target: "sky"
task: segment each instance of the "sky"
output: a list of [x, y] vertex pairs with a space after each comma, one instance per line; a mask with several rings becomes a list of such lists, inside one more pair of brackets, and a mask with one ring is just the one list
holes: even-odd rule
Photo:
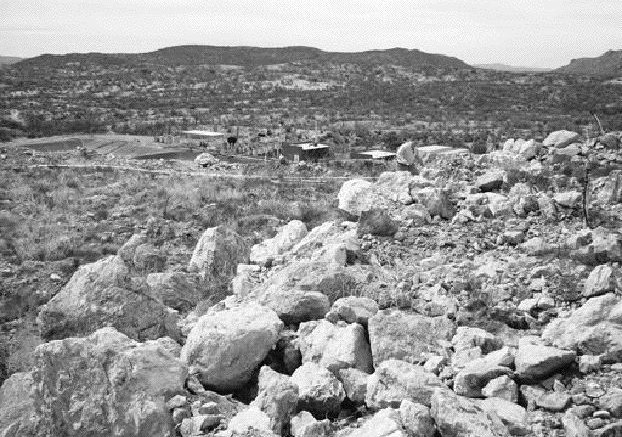
[[215, 1], [209, 0], [0, 0], [0, 55], [30, 57], [44, 53], [99, 52], [146, 52], [169, 46], [188, 44], [276, 47], [299, 45], [311, 46], [330, 51], [356, 51], [401, 47], [457, 57], [470, 64], [497, 63], [533, 67], [556, 67], [567, 64], [572, 58], [598, 56], [610, 49], [622, 50], [622, 0], [228, 0]]

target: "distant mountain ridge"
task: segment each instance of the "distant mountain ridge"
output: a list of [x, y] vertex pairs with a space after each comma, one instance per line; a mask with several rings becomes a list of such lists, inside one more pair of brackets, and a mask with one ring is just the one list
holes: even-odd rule
[[494, 63], [489, 64], [474, 64], [473, 67], [483, 69], [500, 71], [522, 73], [531, 73], [548, 72], [554, 69], [546, 68], [529, 67], [506, 65], [508, 64]]
[[23, 58], [7, 56], [0, 56], [0, 66], [5, 65], [10, 65], [18, 62], [22, 60]]
[[348, 63], [371, 66], [375, 65], [392, 64], [411, 67], [433, 67], [453, 69], [467, 69], [471, 67], [459, 59], [443, 55], [427, 53], [414, 49], [397, 48], [359, 52], [328, 52], [313, 47], [297, 46], [277, 48], [266, 48], [242, 46], [229, 47], [221, 46], [185, 45], [163, 48], [153, 52], [132, 54], [76, 53], [61, 55], [46, 54], [21, 61], [18, 66], [27, 67], [40, 66], [61, 67], [71, 62], [92, 63], [107, 65], [120, 65], [141, 63], [174, 66], [186, 65], [219, 64], [253, 66], [299, 62], [342, 63]]
[[592, 58], [581, 58], [571, 60], [570, 64], [554, 70], [556, 73], [560, 73], [595, 76], [622, 76], [622, 50], [611, 50], [598, 57]]

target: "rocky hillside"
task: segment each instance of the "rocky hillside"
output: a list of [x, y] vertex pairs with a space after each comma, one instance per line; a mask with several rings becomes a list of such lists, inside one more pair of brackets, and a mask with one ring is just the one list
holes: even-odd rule
[[172, 66], [188, 65], [217, 64], [252, 66], [301, 62], [328, 63], [347, 63], [370, 66], [392, 64], [413, 67], [432, 67], [454, 69], [471, 68], [459, 59], [446, 56], [399, 48], [348, 53], [326, 52], [316, 48], [308, 47], [263, 48], [255, 47], [225, 47], [192, 45], [170, 47], [147, 53], [131, 54], [108, 54], [96, 53], [56, 55], [47, 54], [21, 61], [20, 65], [26, 67], [60, 67], [68, 63], [75, 62], [86, 64], [115, 65], [136, 64], [154, 64]]
[[576, 74], [580, 75], [595, 76], [622, 76], [622, 50], [610, 50], [599, 57], [593, 58], [585, 58], [573, 59], [569, 64], [553, 71], [559, 73]]
[[[344, 218], [308, 229], [302, 221], [284, 223], [274, 237], [252, 245], [223, 225], [204, 230], [186, 266], [168, 270], [161, 231], [154, 229], [134, 235], [117, 253], [80, 268], [63, 288], [40, 309], [38, 321], [45, 343], [35, 348], [32, 370], [11, 375], [0, 388], [0, 436], [329, 436], [350, 437], [619, 436], [622, 432], [622, 175], [621, 132], [585, 142], [575, 132], [559, 131], [542, 142], [509, 139], [502, 150], [476, 156], [454, 153], [421, 155], [420, 173], [385, 172], [374, 182], [355, 178], [343, 184], [336, 199]], [[210, 286], [232, 276], [229, 296], [215, 304], [204, 301]], [[598, 164], [584, 193], [578, 174], [588, 162]], [[582, 208], [585, 194], [591, 228], [584, 226]]]

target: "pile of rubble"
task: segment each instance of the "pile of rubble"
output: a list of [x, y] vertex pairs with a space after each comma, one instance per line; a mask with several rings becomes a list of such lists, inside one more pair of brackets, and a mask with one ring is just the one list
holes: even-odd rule
[[[341, 437], [460, 436], [614, 436], [622, 434], [622, 234], [617, 226], [583, 227], [582, 194], [570, 181], [551, 185], [552, 190], [537, 190], [529, 180], [516, 182], [494, 156], [466, 157], [455, 167], [429, 161], [416, 177], [408, 172], [384, 172], [375, 183], [358, 179], [345, 182], [337, 198], [345, 219], [309, 229], [300, 221], [287, 222], [274, 237], [250, 248], [236, 233], [223, 227], [207, 229], [201, 238], [187, 267], [180, 271], [165, 271], [161, 253], [139, 234], [125, 244], [117, 254], [81, 268], [39, 314], [40, 330], [48, 342], [37, 347], [33, 372], [14, 374], [0, 388], [0, 435], [187, 436], [337, 436]], [[557, 155], [541, 153], [543, 147], [562, 151], [577, 141], [567, 133], [555, 133], [540, 146], [533, 142], [508, 142], [504, 153], [523, 158], [526, 175], [540, 172], [530, 161]], [[590, 204], [618, 208], [622, 200], [618, 170], [592, 180]], [[233, 273], [229, 296], [214, 305], [206, 304], [210, 285]], [[605, 137], [597, 143], [615, 152], [614, 165], [620, 155]]]

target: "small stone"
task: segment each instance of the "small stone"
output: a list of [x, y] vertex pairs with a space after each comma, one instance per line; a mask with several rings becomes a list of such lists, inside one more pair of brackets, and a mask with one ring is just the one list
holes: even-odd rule
[[591, 417], [595, 410], [595, 407], [591, 405], [573, 405], [568, 411], [580, 418], [586, 418]]
[[617, 388], [613, 388], [604, 395], [599, 398], [599, 404], [601, 408], [610, 412], [612, 416], [618, 418], [622, 418], [622, 389]]
[[179, 429], [182, 437], [187, 437], [201, 435], [206, 431], [208, 431], [214, 428], [220, 424], [222, 417], [217, 415], [199, 415], [184, 419], [182, 421]]
[[216, 414], [220, 413], [219, 405], [215, 402], [205, 402], [207, 403], [202, 404], [198, 409], [199, 414]]
[[180, 395], [174, 395], [167, 403], [167, 407], [172, 410], [176, 408], [184, 407], [188, 404], [186, 396]]
[[592, 383], [588, 383], [585, 389], [585, 394], [590, 397], [593, 398], [598, 398], [606, 394], [605, 390], [603, 390], [599, 384], [591, 382]]
[[511, 402], [518, 403], [518, 388], [516, 383], [507, 375], [503, 375], [490, 381], [482, 390], [482, 395], [488, 398], [492, 398], [492, 397], [504, 399]]
[[61, 276], [55, 273], [52, 273], [50, 276], [50, 280], [57, 282], [62, 281], [62, 280]]
[[446, 358], [442, 356], [438, 355], [431, 355], [426, 361], [423, 367], [425, 371], [438, 375], [446, 363]]
[[326, 419], [319, 421], [314, 418], [313, 415], [306, 411], [302, 411], [291, 419], [291, 434], [295, 437], [322, 437], [328, 435], [330, 427], [330, 421]]
[[435, 427], [433, 419], [431, 417], [429, 408], [421, 404], [406, 399], [402, 401], [399, 410], [402, 424], [407, 431], [409, 435], [420, 437], [433, 437], [435, 434]]
[[536, 400], [536, 405], [546, 410], [556, 412], [564, 411], [571, 403], [571, 398], [567, 394], [556, 392], [552, 392], [550, 393], [546, 393], [538, 398]]
[[589, 397], [584, 394], [580, 393], [581, 394], [572, 395], [572, 400], [573, 404], [578, 405], [591, 405], [592, 401]]
[[571, 412], [568, 410], [561, 420], [567, 437], [589, 437], [589, 430], [582, 420]]
[[175, 408], [173, 411], [172, 415], [174, 423], [178, 424], [182, 423], [183, 420], [191, 417], [191, 412], [186, 408]]
[[598, 418], [604, 419], [608, 419], [611, 417], [611, 413], [607, 411], [601, 410], [597, 411], [596, 411], [593, 413], [593, 417]]
[[599, 370], [601, 365], [601, 360], [600, 356], [596, 355], [583, 355], [578, 357], [579, 371], [584, 374], [595, 372]]
[[[594, 430], [596, 429], [601, 428], [606, 424], [606, 420], [599, 418], [591, 418], [586, 421], [586, 424], [589, 429]], [[612, 434], [611, 436], [613, 437], [616, 435]]]

